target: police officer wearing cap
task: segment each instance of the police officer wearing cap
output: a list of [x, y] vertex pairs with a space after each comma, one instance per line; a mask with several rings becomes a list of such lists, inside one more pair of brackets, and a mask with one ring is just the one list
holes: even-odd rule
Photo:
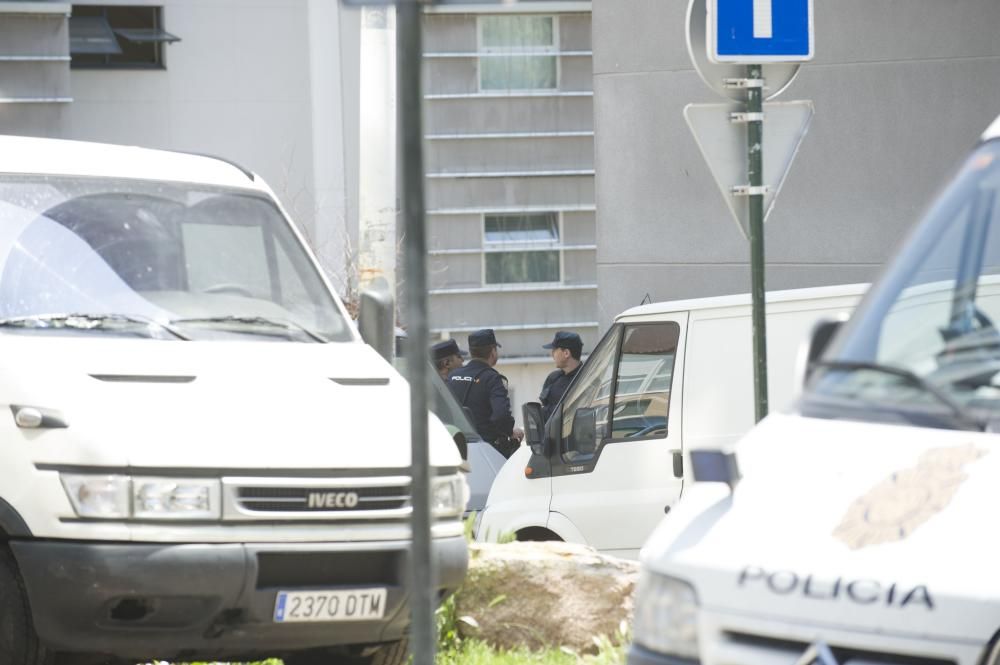
[[448, 384], [459, 403], [471, 411], [473, 424], [480, 435], [506, 457], [510, 457], [517, 448], [524, 432], [514, 426], [514, 419], [512, 415], [506, 378], [494, 369], [498, 359], [498, 344], [493, 329], [482, 329], [470, 334], [468, 338], [470, 359], [466, 366], [450, 371]]
[[455, 369], [462, 367], [463, 363], [463, 353], [458, 346], [457, 342], [451, 338], [432, 345], [431, 350], [431, 358], [434, 364], [435, 368], [442, 380], [447, 383], [450, 372]]
[[542, 406], [543, 420], [547, 421], [560, 401], [563, 395], [578, 373], [582, 365], [581, 358], [583, 343], [581, 338], [577, 333], [565, 331], [557, 331], [552, 342], [542, 347], [550, 350], [551, 355], [557, 369], [548, 375], [544, 382], [539, 398]]

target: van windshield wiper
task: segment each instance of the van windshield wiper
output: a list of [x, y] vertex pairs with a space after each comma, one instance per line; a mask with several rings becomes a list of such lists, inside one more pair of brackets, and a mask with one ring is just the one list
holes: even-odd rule
[[812, 367], [848, 372], [869, 371], [890, 375], [902, 379], [907, 384], [933, 397], [951, 411], [959, 421], [973, 426], [980, 431], [985, 430], [985, 423], [967, 412], [963, 406], [916, 374], [909, 370], [892, 366], [869, 362], [847, 361], [817, 361]]
[[318, 343], [328, 343], [328, 340], [319, 334], [290, 319], [279, 319], [261, 316], [247, 316], [225, 315], [227, 316], [182, 318], [170, 320], [172, 324], [197, 324], [201, 323], [212, 324], [231, 324], [253, 326], [263, 326], [282, 329], [286, 331], [292, 330], [299, 331]]
[[133, 314], [107, 313], [57, 313], [22, 316], [0, 319], [0, 327], [35, 329], [57, 329], [64, 328], [80, 330], [110, 329], [112, 325], [132, 324], [147, 327], [154, 327], [165, 331], [180, 340], [190, 341], [190, 338], [168, 324], [151, 318]]

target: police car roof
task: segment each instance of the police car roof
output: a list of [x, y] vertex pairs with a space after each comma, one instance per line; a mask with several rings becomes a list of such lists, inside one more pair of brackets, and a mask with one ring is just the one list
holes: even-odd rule
[[233, 163], [220, 158], [186, 153], [109, 144], [69, 140], [0, 135], [0, 173], [108, 177], [163, 181], [186, 182], [261, 190], [265, 188], [250, 173]]

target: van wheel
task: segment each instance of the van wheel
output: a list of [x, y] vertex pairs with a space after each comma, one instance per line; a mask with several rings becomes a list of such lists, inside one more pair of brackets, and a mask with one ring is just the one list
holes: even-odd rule
[[555, 533], [543, 527], [528, 527], [516, 532], [516, 540], [519, 542], [562, 542], [562, 539]]
[[333, 651], [308, 651], [289, 655], [283, 658], [285, 665], [403, 665], [409, 660], [408, 639], [403, 639], [396, 642], [386, 643], [373, 652], [353, 654]]
[[53, 661], [40, 643], [34, 629], [26, 592], [14, 558], [8, 548], [0, 546], [0, 663], [15, 665], [48, 665]]

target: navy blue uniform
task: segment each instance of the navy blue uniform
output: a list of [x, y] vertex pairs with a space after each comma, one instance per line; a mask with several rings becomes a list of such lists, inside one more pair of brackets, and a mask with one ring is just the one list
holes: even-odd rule
[[543, 421], [547, 421], [555, 409], [567, 389], [581, 369], [583, 365], [581, 364], [571, 372], [567, 373], [560, 369], [555, 370], [546, 377], [539, 397], [542, 407]]
[[506, 445], [513, 433], [514, 421], [511, 411], [506, 379], [498, 372], [482, 360], [472, 359], [463, 367], [453, 370], [449, 375], [448, 384], [460, 405], [468, 407], [472, 414], [472, 424], [483, 439], [497, 447], [498, 443]]

